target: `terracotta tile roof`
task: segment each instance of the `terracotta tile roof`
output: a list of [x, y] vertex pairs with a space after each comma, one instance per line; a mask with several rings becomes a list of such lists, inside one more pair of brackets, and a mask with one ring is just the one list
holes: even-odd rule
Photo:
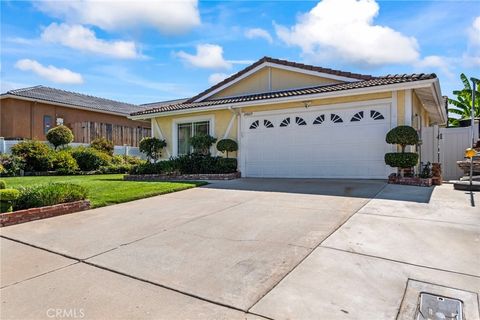
[[216, 99], [193, 103], [184, 102], [175, 104], [163, 105], [157, 108], [153, 108], [137, 112], [130, 114], [133, 116], [189, 109], [194, 109], [227, 104], [232, 104], [244, 102], [265, 100], [270, 99], [308, 95], [348, 90], [362, 88], [375, 87], [387, 85], [413, 82], [423, 80], [433, 79], [437, 77], [435, 74], [425, 74], [420, 74], [389, 75], [382, 77], [373, 77], [367, 80], [330, 85], [316, 86], [300, 89], [296, 89], [273, 92], [269, 92], [226, 98]]
[[187, 100], [186, 103], [191, 103], [203, 96], [213, 91], [231, 81], [239, 77], [260, 65], [267, 62], [281, 65], [285, 66], [292, 67], [313, 71], [325, 73], [333, 75], [351, 78], [361, 80], [368, 80], [374, 78], [373, 76], [354, 73], [337, 70], [310, 65], [278, 59], [273, 58], [265, 56], [256, 62], [233, 75], [227, 78], [204, 91], [193, 97]]
[[1, 95], [9, 95], [45, 101], [46, 103], [51, 102], [58, 103], [90, 109], [94, 111], [101, 111], [112, 112], [127, 115], [133, 112], [145, 111], [146, 107], [121, 102], [98, 97], [78, 93], [42, 86], [33, 87], [18, 89], [9, 91]]

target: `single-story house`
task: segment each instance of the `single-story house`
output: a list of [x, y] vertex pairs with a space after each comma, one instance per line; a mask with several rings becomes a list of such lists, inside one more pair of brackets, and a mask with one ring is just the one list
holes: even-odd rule
[[127, 117], [131, 112], [145, 111], [145, 107], [135, 105], [68, 91], [41, 86], [12, 90], [0, 95], [0, 137], [7, 139], [29, 139], [46, 140], [45, 134], [51, 128], [62, 123], [72, 129], [75, 137], [74, 142], [89, 143], [97, 137], [105, 137], [118, 145], [138, 146], [138, 142], [144, 137], [151, 136], [150, 121], [140, 120], [132, 120]]
[[237, 156], [239, 169], [244, 177], [385, 178], [394, 170], [384, 163], [384, 153], [396, 151], [396, 146], [386, 144], [385, 137], [389, 130], [399, 125], [410, 125], [421, 131], [423, 127], [447, 123], [447, 114], [440, 90], [439, 80], [435, 74], [422, 74], [375, 76], [347, 72], [265, 57], [246, 68], [191, 98], [173, 103], [161, 103], [131, 114], [130, 118], [136, 120], [151, 120], [153, 136], [167, 140], [165, 158], [191, 152], [189, 140], [194, 134], [207, 133], [219, 139], [228, 138], [238, 141], [239, 147]]

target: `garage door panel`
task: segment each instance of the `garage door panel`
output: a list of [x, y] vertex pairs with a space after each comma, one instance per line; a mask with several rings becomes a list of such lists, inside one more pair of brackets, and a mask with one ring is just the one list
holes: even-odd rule
[[[338, 110], [333, 109], [311, 110], [281, 114], [276, 114], [248, 117], [247, 128], [244, 132], [245, 146], [245, 170], [246, 176], [265, 177], [326, 177], [363, 178], [385, 178], [387, 170], [384, 160], [384, 155], [389, 149], [384, 137], [390, 128], [388, 105], [372, 107], [368, 106], [364, 107]], [[260, 123], [258, 128], [252, 130], [248, 129], [250, 124], [256, 120]], [[287, 118], [290, 118], [290, 124], [283, 127], [279, 125]], [[264, 126], [264, 119], [273, 125], [270, 129]], [[299, 125], [296, 120], [297, 116], [307, 125]], [[334, 123], [334, 121], [341, 118], [343, 122]], [[315, 122], [322, 115], [324, 120]], [[374, 109], [376, 118], [371, 116]], [[358, 121], [350, 121], [356, 117]]]

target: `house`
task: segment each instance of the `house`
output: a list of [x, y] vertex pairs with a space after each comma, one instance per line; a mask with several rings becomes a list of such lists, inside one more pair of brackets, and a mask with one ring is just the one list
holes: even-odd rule
[[0, 136], [9, 139], [29, 139], [46, 140], [46, 132], [51, 128], [62, 123], [72, 129], [75, 137], [74, 142], [89, 143], [97, 137], [105, 137], [110, 140], [116, 145], [122, 145], [137, 146], [142, 137], [151, 136], [150, 122], [142, 120], [132, 120], [127, 117], [130, 113], [145, 110], [145, 107], [125, 103], [87, 95], [41, 86], [32, 87], [8, 91], [0, 96]]
[[265, 57], [246, 68], [191, 98], [178, 103], [162, 104], [132, 113], [130, 119], [151, 121], [153, 135], [168, 142], [164, 158], [191, 152], [189, 140], [194, 134], [207, 133], [219, 139], [228, 138], [236, 140], [240, 146], [237, 155], [239, 169], [244, 177], [300, 177], [339, 178], [384, 178], [394, 170], [384, 163], [384, 153], [396, 151], [396, 146], [385, 144], [385, 134], [397, 125], [411, 125], [421, 132], [422, 128], [447, 122], [447, 117], [437, 76], [433, 74], [389, 75], [380, 77], [347, 72]]

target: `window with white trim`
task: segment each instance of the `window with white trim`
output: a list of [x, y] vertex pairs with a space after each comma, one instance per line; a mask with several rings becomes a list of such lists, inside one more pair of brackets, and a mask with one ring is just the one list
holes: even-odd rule
[[177, 125], [178, 135], [177, 134], [178, 155], [181, 155], [191, 153], [193, 149], [190, 143], [191, 137], [202, 134], [206, 135], [210, 134], [210, 121], [197, 121], [199, 122], [180, 123]]

